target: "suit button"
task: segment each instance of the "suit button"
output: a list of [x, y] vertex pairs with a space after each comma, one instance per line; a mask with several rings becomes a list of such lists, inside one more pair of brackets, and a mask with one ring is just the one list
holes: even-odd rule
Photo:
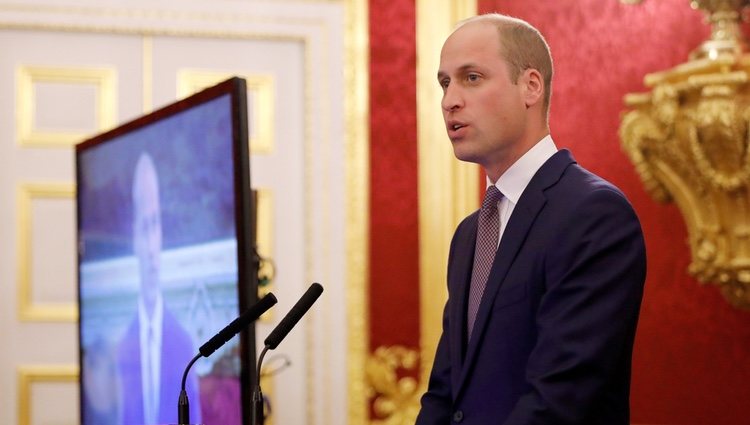
[[460, 410], [458, 410], [454, 412], [453, 417], [453, 421], [458, 423], [462, 421], [464, 416], [463, 412]]

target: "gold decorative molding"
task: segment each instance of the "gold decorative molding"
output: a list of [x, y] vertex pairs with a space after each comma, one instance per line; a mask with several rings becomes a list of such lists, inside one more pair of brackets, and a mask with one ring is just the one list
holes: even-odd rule
[[[75, 195], [75, 188], [73, 184], [57, 183], [24, 183], [17, 188], [18, 221], [17, 232], [18, 273], [18, 315], [20, 321], [50, 321], [73, 322], [78, 320], [78, 311], [75, 303], [35, 303], [32, 296], [32, 250], [31, 241], [32, 231], [31, 214], [32, 200], [36, 198], [67, 199], [73, 199]], [[71, 249], [75, 248], [74, 244]]]
[[384, 418], [371, 421], [372, 425], [405, 425], [414, 424], [419, 411], [419, 400], [421, 393], [417, 380], [414, 376], [418, 375], [419, 351], [400, 346], [382, 347], [377, 348], [367, 361], [366, 366], [367, 381], [375, 396], [373, 407], [376, 418]]
[[[258, 289], [258, 297], [260, 298], [273, 291], [273, 280], [275, 276], [275, 269], [273, 260], [274, 210], [273, 190], [266, 188], [256, 188], [257, 197], [256, 199], [257, 207], [256, 230], [257, 248], [258, 254], [261, 258], [258, 274], [262, 279], [268, 279], [266, 283], [262, 282]], [[274, 317], [273, 312], [273, 308], [263, 314], [259, 319], [264, 322], [272, 322]]]
[[345, 41], [346, 59], [344, 72], [346, 88], [345, 104], [346, 146], [346, 250], [346, 281], [347, 335], [348, 345], [347, 362], [348, 424], [365, 424], [369, 422], [368, 394], [364, 373], [369, 341], [369, 308], [367, 296], [369, 267], [368, 231], [369, 215], [369, 119], [369, 12], [367, 0], [351, 0], [343, 3], [346, 9], [346, 34]]
[[153, 37], [149, 35], [142, 35], [142, 79], [143, 113], [146, 114], [152, 112], [153, 108]]
[[79, 370], [78, 366], [72, 365], [24, 365], [17, 368], [17, 388], [18, 400], [17, 404], [19, 425], [32, 425], [32, 403], [31, 394], [32, 384], [41, 382], [56, 383], [74, 383], [78, 382]]
[[[131, 21], [127, 26], [136, 23], [143, 26], [146, 22], [162, 26], [164, 20], [191, 24], [203, 22], [215, 22], [225, 25], [229, 25], [237, 23], [267, 23], [285, 25], [291, 24], [298, 25], [309, 25], [313, 23], [321, 23], [317, 19], [297, 16], [293, 17], [289, 16], [270, 18], [261, 16], [257, 13], [250, 13], [239, 11], [233, 11], [199, 10], [181, 7], [177, 9], [172, 9], [155, 6], [149, 8], [96, 6], [92, 5], [50, 4], [31, 4], [20, 2], [5, 2], [0, 5], [0, 12], [14, 12], [16, 21], [41, 13], [59, 16], [74, 16], [94, 19], [103, 17], [114, 18]], [[115, 32], [114, 27], [103, 26], [98, 23], [90, 23], [83, 26], [90, 31], [97, 30], [107, 32]], [[131, 31], [143, 34], [164, 34], [145, 31], [142, 27]], [[0, 27], [13, 27], [13, 23], [0, 20]], [[345, 0], [326, 0], [330, 3], [341, 2]], [[309, 2], [319, 2], [322, 0], [305, 0]], [[59, 24], [53, 22], [52, 26], [59, 28]]]
[[431, 369], [438, 339], [441, 333], [442, 313], [447, 297], [445, 276], [450, 241], [458, 222], [479, 206], [479, 169], [476, 165], [458, 161], [455, 157], [446, 132], [440, 108], [442, 94], [436, 78], [442, 44], [454, 27], [456, 23], [477, 13], [477, 0], [439, 1], [418, 0], [417, 5], [417, 103], [418, 131], [419, 248], [420, 298], [420, 341], [421, 353], [420, 388], [425, 389]]
[[[17, 141], [21, 146], [38, 147], [50, 147], [71, 146], [82, 140], [93, 131], [106, 129], [112, 127], [115, 122], [116, 109], [115, 98], [115, 89], [116, 71], [111, 68], [80, 68], [62, 67], [20, 66], [17, 70], [17, 82], [18, 86], [17, 103]], [[96, 88], [95, 120], [96, 128], [73, 130], [42, 130], [35, 127], [34, 119], [36, 107], [35, 84], [46, 83], [76, 85], [90, 85]]]
[[[702, 59], [715, 59], [723, 55], [740, 55], [748, 51], [748, 45], [740, 27], [743, 9], [749, 5], [748, 0], [687, 0], [693, 9], [705, 11], [706, 21], [711, 27], [711, 36], [689, 54], [689, 60]], [[629, 5], [641, 4], [644, 0], [620, 0], [621, 3]]]
[[178, 71], [177, 88], [178, 98], [183, 98], [216, 84], [233, 76], [239, 76], [246, 80], [249, 116], [248, 122], [250, 150], [252, 154], [269, 154], [273, 152], [274, 125], [274, 111], [275, 106], [274, 97], [275, 88], [274, 76], [270, 74], [238, 73], [232, 72], [218, 72], [185, 69]]
[[[701, 282], [710, 282], [719, 286], [726, 300], [738, 307], [750, 310], [750, 57], [742, 39], [731, 40], [741, 35], [732, 31], [727, 32], [719, 39], [715, 28], [712, 37], [691, 54], [692, 60], [668, 70], [647, 75], [644, 80], [646, 86], [654, 88], [650, 93], [631, 94], [625, 97], [625, 104], [633, 109], [623, 116], [620, 129], [623, 150], [629, 155], [647, 191], [659, 202], [675, 201], [687, 224], [692, 260], [687, 270]], [[741, 9], [750, 1], [728, 0], [696, 1], [692, 4], [707, 11], [713, 24], [723, 28], [737, 26]], [[735, 19], [733, 24], [717, 23], [723, 19]]]
[[740, 28], [741, 11], [748, 5], [748, 0], [690, 0], [691, 8], [704, 10], [706, 19], [711, 26], [711, 36], [689, 55], [691, 60], [708, 58], [709, 59], [716, 59], [720, 56], [727, 55], [733, 56], [740, 55], [747, 52], [748, 46]]

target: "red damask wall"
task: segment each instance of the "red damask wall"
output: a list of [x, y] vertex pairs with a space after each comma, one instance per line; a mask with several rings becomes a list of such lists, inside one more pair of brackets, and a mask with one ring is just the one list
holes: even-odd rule
[[635, 347], [632, 395], [633, 423], [664, 424], [749, 424], [747, 409], [750, 394], [750, 312], [739, 311], [729, 306], [714, 287], [700, 285], [685, 272], [690, 259], [685, 225], [675, 205], [657, 204], [646, 194], [629, 161], [619, 147], [618, 127], [620, 115], [624, 110], [622, 99], [626, 93], [644, 91], [643, 78], [646, 73], [667, 69], [685, 61], [689, 52], [709, 35], [700, 12], [690, 9], [688, 0], [645, 0], [641, 5], [625, 6], [618, 0], [559, 0], [553, 1], [485, 0], [478, 3], [481, 12], [498, 11], [528, 20], [545, 34], [552, 49], [556, 70], [551, 117], [552, 134], [559, 146], [571, 148], [580, 163], [621, 187], [634, 205], [641, 219], [647, 244], [649, 266], [643, 307]]
[[419, 342], [418, 218], [417, 183], [416, 75], [415, 6], [413, 1], [397, 0], [372, 0], [370, 4], [371, 76], [370, 102], [371, 119], [370, 142], [370, 289], [370, 310], [371, 350], [379, 346], [400, 345], [417, 349]]
[[[580, 163], [619, 186], [627, 194], [641, 218], [647, 244], [649, 268], [634, 357], [632, 400], [632, 423], [721, 425], [750, 424], [747, 411], [750, 391], [750, 314], [728, 306], [715, 287], [701, 285], [686, 274], [690, 257], [685, 226], [675, 204], [657, 204], [645, 192], [628, 159], [620, 149], [617, 132], [625, 94], [647, 90], [642, 83], [644, 74], [670, 68], [686, 60], [688, 52], [709, 34], [700, 14], [689, 7], [689, 0], [645, 0], [639, 5], [624, 5], [618, 0], [479, 0], [479, 11], [498, 11], [528, 20], [545, 34], [553, 52], [556, 71], [551, 118], [551, 132], [559, 147], [570, 148]], [[419, 338], [419, 311], [415, 64], [415, 5], [413, 0], [370, 0], [371, 83], [371, 116], [370, 303], [371, 347], [398, 344], [417, 349]]]

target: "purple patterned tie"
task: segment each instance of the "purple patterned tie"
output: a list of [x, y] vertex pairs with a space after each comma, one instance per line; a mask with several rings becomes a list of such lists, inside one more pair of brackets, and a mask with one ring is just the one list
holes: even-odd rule
[[499, 234], [499, 215], [497, 205], [502, 196], [500, 192], [494, 185], [490, 185], [487, 189], [479, 215], [476, 241], [467, 313], [467, 341], [470, 340], [471, 334], [484, 290], [491, 270], [498, 244]]

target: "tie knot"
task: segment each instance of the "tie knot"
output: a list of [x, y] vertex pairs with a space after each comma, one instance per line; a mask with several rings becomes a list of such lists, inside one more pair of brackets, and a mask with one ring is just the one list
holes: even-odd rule
[[497, 202], [502, 198], [502, 194], [495, 185], [490, 185], [487, 189], [485, 195], [482, 205], [482, 209], [491, 208], [496, 207]]

